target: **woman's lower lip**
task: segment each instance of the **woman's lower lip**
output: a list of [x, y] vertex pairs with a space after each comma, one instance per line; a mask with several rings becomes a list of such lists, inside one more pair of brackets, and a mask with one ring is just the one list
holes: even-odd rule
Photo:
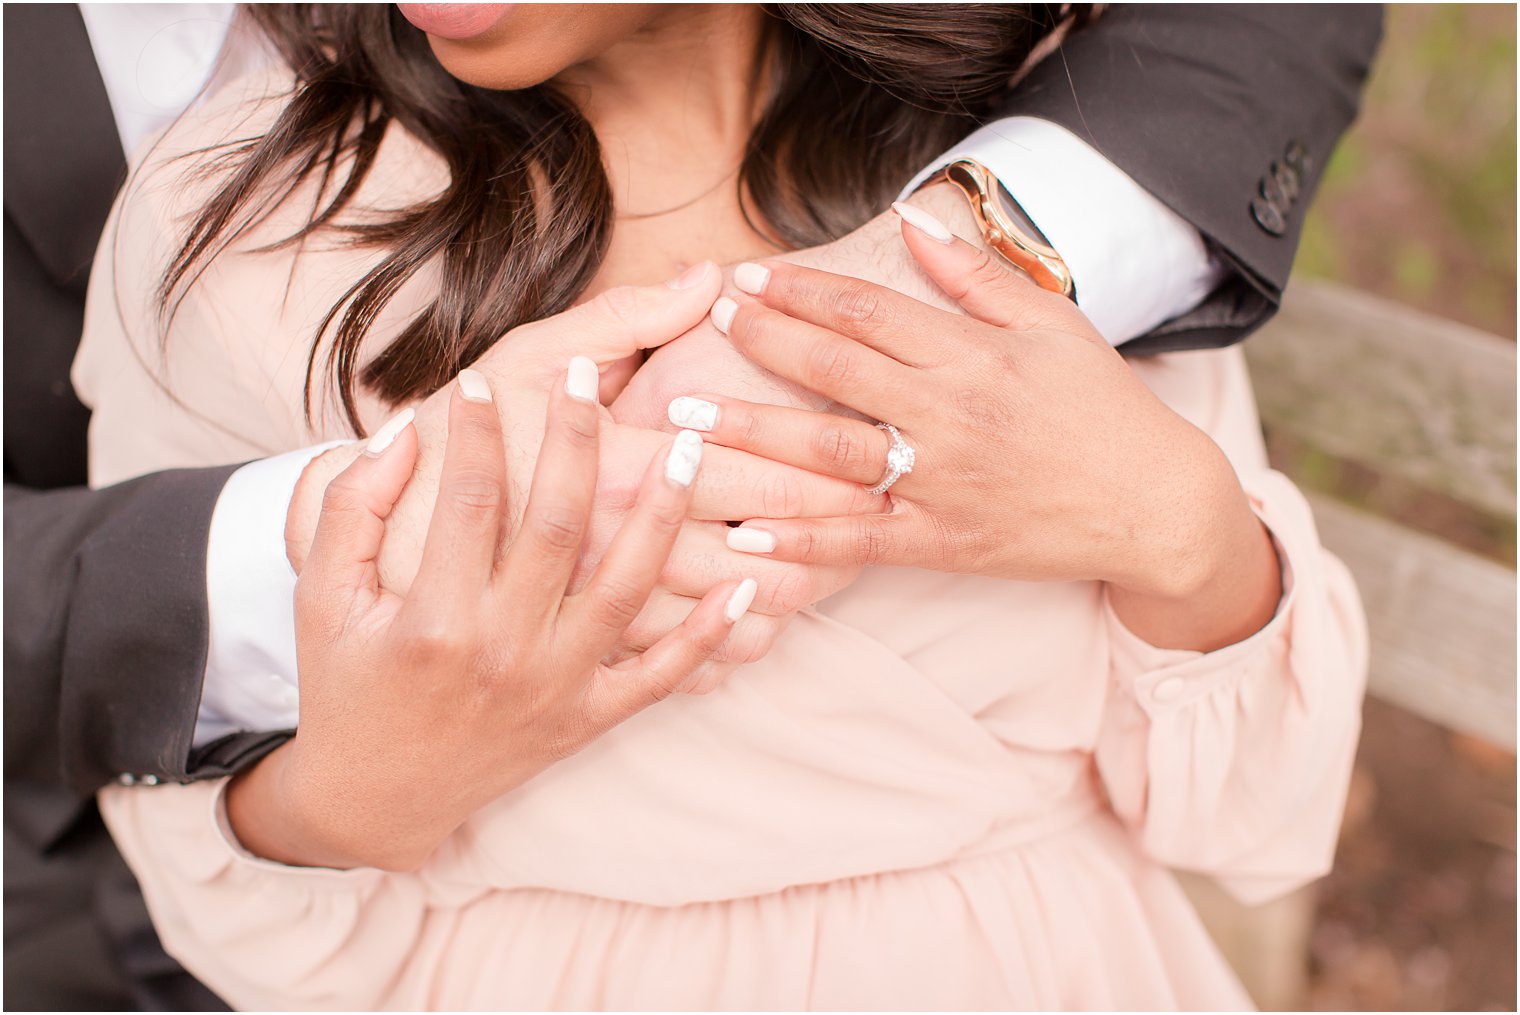
[[463, 40], [476, 37], [492, 29], [511, 8], [514, 4], [428, 3], [402, 3], [397, 5], [404, 17], [417, 28], [429, 35], [451, 40]]

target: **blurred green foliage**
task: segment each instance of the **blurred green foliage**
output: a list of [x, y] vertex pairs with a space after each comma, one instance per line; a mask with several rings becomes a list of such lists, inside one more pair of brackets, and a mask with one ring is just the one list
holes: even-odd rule
[[1516, 324], [1516, 7], [1508, 5], [1393, 5], [1388, 8], [1383, 46], [1375, 64], [1359, 120], [1332, 158], [1306, 226], [1297, 267], [1301, 272], [1341, 282], [1512, 338]]

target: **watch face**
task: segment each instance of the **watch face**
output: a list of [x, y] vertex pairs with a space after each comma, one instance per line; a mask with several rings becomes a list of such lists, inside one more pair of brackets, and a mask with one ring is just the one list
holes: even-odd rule
[[1026, 236], [1049, 248], [1050, 244], [1044, 235], [999, 180], [994, 192], [1000, 208], [1021, 230]]
[[1004, 259], [1027, 273], [1042, 287], [1074, 299], [1072, 280], [1068, 269], [1042, 232], [1018, 203], [987, 168], [972, 159], [958, 159], [945, 168], [945, 176], [965, 193], [986, 240]]

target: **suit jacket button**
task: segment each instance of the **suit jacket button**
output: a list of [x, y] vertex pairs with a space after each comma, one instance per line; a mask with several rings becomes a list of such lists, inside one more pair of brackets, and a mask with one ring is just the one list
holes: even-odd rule
[[1282, 190], [1290, 204], [1297, 200], [1300, 192], [1300, 175], [1298, 170], [1282, 162], [1274, 161], [1270, 168], [1271, 176]]
[[1259, 192], [1262, 198], [1281, 212], [1290, 204], [1291, 200], [1278, 180], [1273, 176], [1269, 175], [1259, 180]]
[[1306, 171], [1308, 166], [1307, 150], [1301, 141], [1294, 140], [1289, 142], [1285, 149], [1283, 159], [1290, 166], [1301, 173]]
[[124, 786], [132, 786], [136, 784], [137, 780], [135, 775], [128, 773], [123, 773], [118, 776], [118, 783]]
[[1251, 204], [1251, 209], [1255, 219], [1261, 227], [1270, 234], [1276, 236], [1280, 236], [1286, 231], [1286, 223], [1283, 213], [1279, 208], [1262, 197], [1256, 197]]

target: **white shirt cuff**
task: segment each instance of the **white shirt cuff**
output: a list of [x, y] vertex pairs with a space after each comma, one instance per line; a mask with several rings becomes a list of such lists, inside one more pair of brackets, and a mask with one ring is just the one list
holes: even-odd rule
[[197, 748], [235, 731], [272, 731], [296, 727], [298, 698], [293, 599], [296, 576], [287, 559], [284, 532], [289, 504], [303, 469], [318, 455], [344, 442], [331, 442], [244, 465], [232, 474], [219, 497], [210, 523], [206, 572], [209, 622], [209, 644], [206, 671], [193, 742]]
[[1224, 279], [1226, 269], [1210, 255], [1201, 233], [1087, 144], [1059, 125], [1030, 116], [998, 120], [976, 131], [915, 177], [902, 194], [909, 195], [936, 171], [957, 158], [972, 158], [986, 166], [1001, 181], [1071, 269], [1078, 305], [1109, 343], [1118, 345], [1194, 308]]

